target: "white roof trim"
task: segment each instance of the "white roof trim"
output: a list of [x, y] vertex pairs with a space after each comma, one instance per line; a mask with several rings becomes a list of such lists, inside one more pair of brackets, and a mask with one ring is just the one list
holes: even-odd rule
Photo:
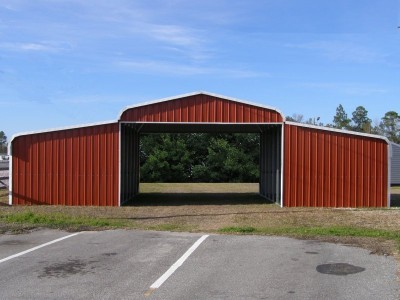
[[46, 133], [58, 131], [76, 129], [87, 127], [97, 126], [102, 125], [113, 124], [113, 123], [117, 124], [118, 122], [117, 120], [113, 120], [111, 121], [97, 122], [93, 123], [83, 124], [65, 127], [53, 128], [44, 130], [23, 132], [13, 135], [9, 143], [10, 146], [12, 142], [15, 138], [22, 136], [34, 134]]
[[235, 125], [233, 126], [240, 125], [264, 125], [268, 126], [269, 125], [281, 125], [284, 123], [282, 122], [273, 122], [269, 123], [261, 122], [252, 123], [248, 122], [235, 123], [231, 122], [153, 122], [133, 121], [121, 121], [118, 123], [125, 124], [154, 124], [171, 125], [169, 124], [178, 125]]
[[267, 109], [271, 110], [275, 110], [277, 112], [282, 116], [283, 120], [285, 120], [285, 115], [278, 109], [274, 107], [268, 106], [263, 105], [248, 101], [217, 94], [207, 92], [203, 91], [198, 91], [196, 92], [188, 93], [160, 99], [145, 102], [137, 104], [130, 106], [128, 106], [121, 110], [118, 120], [121, 120], [122, 114], [126, 111], [130, 109], [159, 103], [178, 99], [202, 94], [209, 96], [221, 98], [227, 100], [236, 102], [253, 106]]
[[378, 139], [381, 139], [385, 141], [389, 144], [391, 143], [386, 137], [374, 134], [371, 134], [358, 132], [346, 130], [333, 128], [308, 124], [301, 123], [289, 121], [284, 121], [285, 124], [308, 128], [321, 130], [335, 132], [344, 134], [360, 136]]

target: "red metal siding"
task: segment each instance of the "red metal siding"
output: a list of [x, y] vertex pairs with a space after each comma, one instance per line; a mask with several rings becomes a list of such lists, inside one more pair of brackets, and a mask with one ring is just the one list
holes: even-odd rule
[[199, 94], [178, 99], [161, 102], [133, 108], [126, 110], [121, 117], [121, 121], [132, 122], [193, 122], [216, 123], [267, 123], [282, 122], [283, 119], [280, 113], [274, 110], [250, 105], [203, 94]]
[[95, 126], [19, 136], [12, 141], [12, 195], [13, 205], [49, 204], [56, 205], [75, 205], [118, 206], [118, 187], [119, 125], [115, 123]]
[[285, 124], [284, 137], [284, 206], [339, 207], [386, 207], [388, 195], [388, 145], [384, 140], [377, 138], [360, 136]]

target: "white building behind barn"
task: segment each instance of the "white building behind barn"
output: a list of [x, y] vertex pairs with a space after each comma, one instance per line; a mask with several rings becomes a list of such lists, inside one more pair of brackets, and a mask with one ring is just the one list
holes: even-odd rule
[[400, 185], [400, 146], [399, 144], [391, 143], [391, 156], [392, 154], [391, 161], [391, 185]]

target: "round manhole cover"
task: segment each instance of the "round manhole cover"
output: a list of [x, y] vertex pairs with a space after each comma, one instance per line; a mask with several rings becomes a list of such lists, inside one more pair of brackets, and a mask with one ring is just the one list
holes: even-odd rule
[[331, 264], [325, 264], [319, 265], [315, 268], [319, 273], [333, 275], [345, 276], [346, 275], [359, 273], [365, 271], [365, 268], [364, 268], [346, 263], [333, 263]]

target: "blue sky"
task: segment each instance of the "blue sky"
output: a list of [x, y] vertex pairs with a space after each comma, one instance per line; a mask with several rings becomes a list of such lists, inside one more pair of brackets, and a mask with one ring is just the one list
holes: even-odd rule
[[359, 104], [365, 106], [371, 119], [379, 119], [389, 110], [400, 112], [400, 9], [399, 0], [268, 0], [262, 1], [210, 0], [145, 0], [141, 1], [127, 0], [71, 0], [26, 0], [0, 1], [0, 127], [9, 137], [19, 132], [82, 124], [116, 119], [123, 107], [146, 101], [202, 90], [279, 108], [285, 115], [302, 114], [306, 117], [320, 117], [325, 124], [331, 122], [337, 106], [342, 104], [349, 116]]

